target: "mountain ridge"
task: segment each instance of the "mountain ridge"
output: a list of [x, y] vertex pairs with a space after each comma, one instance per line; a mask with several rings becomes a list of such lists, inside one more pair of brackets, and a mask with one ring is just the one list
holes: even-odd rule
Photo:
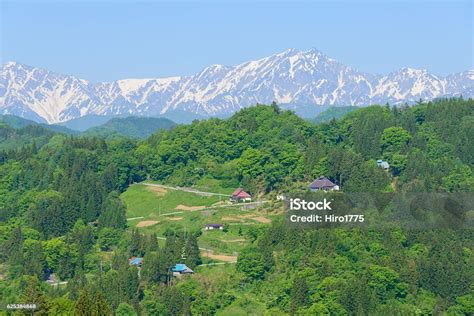
[[120, 137], [126, 137], [138, 139], [143, 139], [160, 130], [170, 130], [177, 126], [178, 124], [166, 118], [129, 116], [125, 117], [105, 117], [101, 124], [95, 125], [89, 128], [80, 130], [70, 128], [64, 125], [54, 124], [49, 125], [44, 123], [40, 123], [12, 115], [0, 115], [0, 124], [6, 125], [13, 130], [20, 130], [31, 126], [36, 127], [40, 130], [43, 129], [55, 133], [78, 136], [89, 136], [110, 139]]
[[171, 120], [164, 118], [141, 117], [131, 116], [130, 117], [118, 118], [113, 118], [101, 125], [90, 128], [81, 134], [87, 136], [93, 136], [105, 138], [124, 137], [129, 137], [139, 139], [143, 139], [148, 137], [159, 130], [169, 130], [178, 125]]
[[420, 99], [429, 100], [441, 97], [459, 96], [474, 97], [474, 69], [445, 76], [438, 76], [425, 69], [403, 68], [385, 75], [365, 73], [343, 64], [315, 49], [304, 51], [289, 49], [283, 52], [234, 66], [211, 65], [194, 75], [174, 77], [141, 79], [122, 79], [110, 82], [93, 83], [83, 79], [13, 62], [7, 62], [2, 66], [0, 76], [0, 113], [16, 115], [40, 122], [58, 123], [89, 115], [121, 115], [160, 116], [173, 111], [191, 113], [204, 117], [229, 115], [245, 107], [260, 103], [270, 103], [274, 101], [285, 107], [345, 105], [354, 105], [414, 103]]

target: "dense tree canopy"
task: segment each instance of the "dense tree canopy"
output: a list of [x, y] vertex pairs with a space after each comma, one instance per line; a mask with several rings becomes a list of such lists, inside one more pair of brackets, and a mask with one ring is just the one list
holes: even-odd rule
[[[256, 301], [270, 313], [353, 315], [380, 314], [473, 314], [474, 249], [472, 229], [411, 230], [404, 227], [388, 230], [292, 230], [279, 220], [262, 229], [240, 228], [239, 234], [248, 237], [250, 245], [242, 251], [227, 275], [219, 275], [219, 282], [210, 286], [205, 278], [186, 278], [177, 281], [171, 277], [170, 268], [179, 261], [194, 269], [200, 269], [199, 232], [171, 231], [161, 236], [127, 228], [126, 206], [119, 196], [131, 184], [148, 178], [170, 184], [190, 187], [203, 179], [216, 179], [226, 188], [244, 187], [254, 195], [268, 197], [281, 193], [301, 192], [316, 177], [323, 175], [340, 186], [344, 192], [474, 192], [474, 118], [474, 100], [446, 99], [410, 106], [372, 106], [352, 111], [341, 119], [315, 125], [275, 106], [259, 105], [243, 109], [228, 119], [209, 119], [178, 126], [170, 131], [161, 131], [142, 141], [119, 138], [107, 140], [91, 137], [65, 136], [36, 127], [20, 131], [5, 125], [0, 128], [0, 169], [0, 275], [1, 302], [36, 302], [45, 314], [150, 314], [213, 314], [231, 305], [251, 306]], [[130, 257], [144, 257], [140, 271], [127, 262]], [[391, 167], [385, 170], [377, 166], [376, 159], [385, 159]], [[44, 283], [47, 278], [51, 283], [67, 281], [67, 286], [53, 287]], [[158, 237], [167, 239], [158, 245]]]

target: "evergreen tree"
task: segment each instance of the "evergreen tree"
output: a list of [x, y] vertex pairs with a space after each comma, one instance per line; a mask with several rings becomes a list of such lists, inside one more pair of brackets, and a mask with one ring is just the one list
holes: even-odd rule
[[26, 253], [25, 260], [23, 268], [24, 270], [24, 274], [35, 275], [40, 279], [38, 280], [44, 280], [47, 272], [47, 262], [44, 255], [43, 248], [40, 242], [35, 242], [31, 247], [31, 249]]
[[186, 240], [185, 235], [184, 233], [180, 233], [176, 241], [175, 247], [175, 251], [177, 256], [175, 257], [175, 261], [184, 262], [184, 261], [186, 258]]
[[170, 266], [167, 264], [165, 256], [163, 254], [155, 252], [147, 252], [144, 258], [144, 262], [142, 270], [142, 276], [149, 284], [153, 284], [168, 283], [169, 271]]
[[308, 288], [305, 279], [301, 277], [297, 274], [294, 279], [293, 284], [291, 291], [291, 298], [290, 313], [292, 314], [296, 314], [297, 310], [301, 307], [306, 306], [309, 302], [308, 292]]
[[66, 244], [66, 250], [64, 255], [58, 263], [58, 267], [57, 271], [56, 271], [60, 278], [64, 280], [73, 277], [75, 270], [75, 266], [73, 262], [73, 255], [70, 244]]
[[121, 235], [122, 235], [122, 231], [116, 229], [105, 227], [100, 230], [99, 233], [98, 243], [101, 249], [106, 251], [112, 249], [113, 246], [115, 246], [119, 243]]
[[184, 261], [185, 264], [192, 269], [195, 269], [195, 267], [202, 263], [201, 257], [200, 256], [200, 252], [196, 237], [194, 234], [190, 234], [186, 242], [185, 250], [186, 258]]
[[24, 238], [21, 227], [17, 225], [13, 230], [10, 238], [6, 244], [6, 249], [8, 256], [9, 260], [9, 264], [13, 266], [15, 265], [19, 265], [23, 264], [23, 246]]
[[132, 230], [132, 232], [130, 241], [130, 245], [129, 247], [131, 256], [142, 257], [144, 254], [145, 243], [145, 239], [143, 235], [136, 228]]
[[156, 233], [153, 233], [148, 236], [148, 237], [145, 249], [146, 252], [157, 251], [159, 251], [159, 246], [157, 237]]
[[118, 272], [118, 287], [121, 293], [120, 298], [121, 296], [120, 302], [126, 302], [134, 305], [138, 304], [139, 292], [139, 282], [138, 271], [136, 267], [122, 267]]
[[163, 255], [166, 266], [170, 267], [174, 266], [181, 257], [181, 250], [178, 246], [175, 235], [168, 235], [166, 239], [165, 245], [162, 253]]
[[95, 311], [96, 313], [97, 311], [95, 308], [93, 300], [91, 298], [87, 289], [83, 289], [80, 293], [79, 297], [75, 304], [74, 309], [74, 315], [81, 316], [89, 316], [94, 315]]
[[162, 288], [161, 298], [162, 302], [166, 307], [170, 315], [180, 315], [184, 314], [185, 301], [186, 301], [184, 296], [180, 289], [174, 286], [166, 287]]
[[94, 298], [94, 306], [93, 315], [102, 316], [107, 316], [111, 315], [111, 311], [109, 306], [107, 302], [101, 292], [99, 291], [100, 292], [96, 292], [96, 294]]
[[116, 270], [111, 269], [105, 273], [102, 282], [102, 291], [106, 297], [108, 303], [112, 310], [115, 310], [121, 301], [122, 299], [121, 294], [121, 290], [119, 286], [119, 276]]
[[118, 189], [118, 176], [117, 167], [113, 164], [111, 164], [107, 166], [107, 167], [104, 171], [101, 178], [102, 180], [102, 185], [107, 192], [111, 192], [117, 189]]
[[[36, 315], [48, 315], [49, 307], [43, 293], [40, 288], [40, 282], [36, 276], [28, 277], [26, 282], [26, 286], [23, 291], [21, 297], [21, 302], [27, 304], [36, 304], [37, 307], [34, 313]], [[26, 314], [30, 314], [30, 312], [25, 311]]]
[[112, 259], [111, 265], [112, 269], [119, 271], [117, 270], [119, 270], [128, 268], [129, 264], [129, 260], [128, 262], [129, 257], [128, 254], [120, 251], [115, 251], [113, 256]]
[[126, 207], [124, 203], [120, 199], [118, 193], [114, 191], [110, 193], [104, 203], [103, 208], [98, 220], [99, 228], [105, 227], [109, 227], [119, 229], [125, 229], [127, 225], [126, 216]]
[[83, 270], [79, 267], [75, 272], [75, 274], [73, 278], [68, 281], [67, 287], [67, 291], [69, 292], [71, 299], [76, 300], [79, 296], [81, 292], [81, 290], [85, 288], [88, 282]]

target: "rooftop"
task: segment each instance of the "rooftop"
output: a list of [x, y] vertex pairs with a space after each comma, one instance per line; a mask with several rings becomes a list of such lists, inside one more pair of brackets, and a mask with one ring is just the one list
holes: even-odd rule
[[327, 188], [334, 187], [335, 185], [334, 183], [325, 177], [324, 176], [320, 176], [309, 185], [310, 188]]
[[143, 263], [143, 258], [137, 257], [133, 257], [129, 259], [129, 264], [132, 265], [138, 265]]
[[176, 264], [172, 269], [172, 272], [180, 272], [178, 273], [184, 272], [193, 273], [193, 270], [186, 266], [186, 264], [178, 263], [180, 264]]
[[239, 188], [237, 189], [232, 193], [232, 197], [246, 198], [250, 198], [251, 196], [251, 195], [243, 190], [243, 188]]

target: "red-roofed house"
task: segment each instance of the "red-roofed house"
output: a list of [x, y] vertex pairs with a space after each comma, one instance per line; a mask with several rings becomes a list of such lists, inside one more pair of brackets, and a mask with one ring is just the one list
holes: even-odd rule
[[247, 202], [251, 201], [251, 195], [243, 190], [243, 188], [238, 188], [233, 192], [231, 198], [229, 199], [233, 202]]

